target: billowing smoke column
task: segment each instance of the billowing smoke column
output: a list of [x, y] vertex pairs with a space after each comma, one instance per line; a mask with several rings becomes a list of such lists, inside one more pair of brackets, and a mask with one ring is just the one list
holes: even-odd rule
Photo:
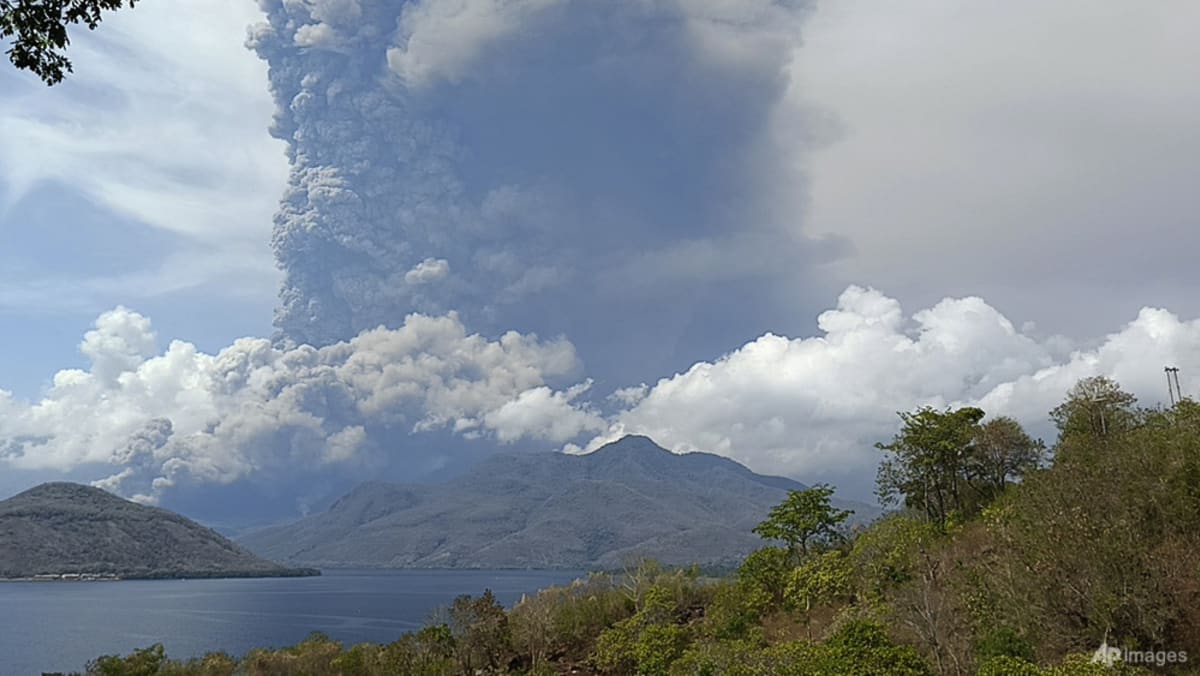
[[395, 2], [348, 0], [259, 0], [269, 22], [252, 30], [250, 45], [269, 63], [271, 85], [279, 107], [272, 133], [290, 144], [291, 182], [276, 220], [274, 250], [286, 275], [276, 322], [282, 337], [299, 344], [326, 345], [380, 325], [395, 326], [407, 313], [458, 311], [468, 325], [490, 334], [511, 328], [572, 338], [592, 368], [635, 363], [668, 353], [686, 361], [715, 353], [759, 332], [777, 306], [767, 289], [829, 252], [802, 237], [784, 194], [800, 189], [772, 132], [772, 116], [788, 87], [786, 71], [808, 3], [800, 0], [419, 0]]

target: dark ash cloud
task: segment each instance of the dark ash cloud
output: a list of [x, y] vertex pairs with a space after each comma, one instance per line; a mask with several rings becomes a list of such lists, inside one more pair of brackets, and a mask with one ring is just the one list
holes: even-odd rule
[[[272, 133], [288, 142], [293, 174], [275, 225], [274, 250], [286, 277], [276, 322], [281, 337], [296, 343], [328, 344], [380, 325], [395, 326], [407, 313], [458, 311], [469, 325], [490, 334], [511, 328], [573, 338], [591, 370], [602, 378], [652, 372], [718, 351], [758, 333], [792, 296], [805, 268], [839, 253], [839, 243], [812, 241], [801, 232], [798, 212], [781, 207], [780, 195], [805, 189], [789, 162], [806, 143], [781, 148], [771, 120], [788, 87], [787, 71], [809, 3], [780, 0], [672, 0], [583, 3], [563, 0], [371, 2], [315, 0], [307, 2], [261, 1], [270, 22], [253, 30], [249, 44], [270, 64], [270, 82], [279, 107]], [[432, 280], [415, 273], [431, 261], [444, 261], [444, 273]], [[782, 284], [793, 292], [775, 295], [761, 291]]]

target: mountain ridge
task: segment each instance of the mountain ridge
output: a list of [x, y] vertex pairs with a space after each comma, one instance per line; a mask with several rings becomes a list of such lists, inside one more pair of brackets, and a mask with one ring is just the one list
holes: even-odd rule
[[0, 578], [75, 578], [83, 575], [110, 578], [253, 577], [308, 575], [317, 571], [289, 568], [261, 558], [206, 527], [168, 510], [134, 503], [99, 488], [66, 482], [52, 482], [38, 485], [0, 502]]
[[[329, 509], [292, 523], [249, 533], [238, 540], [250, 550], [290, 564], [324, 567], [436, 568], [556, 568], [619, 567], [636, 558], [651, 557], [670, 564], [730, 564], [763, 543], [750, 531], [790, 491], [807, 487], [791, 479], [757, 474], [728, 458], [706, 453], [674, 454], [645, 437], [631, 435], [588, 454], [539, 453], [494, 455], [441, 486], [364, 482], [337, 500]], [[838, 501], [838, 505], [856, 508], [860, 521], [879, 513], [873, 506]]]

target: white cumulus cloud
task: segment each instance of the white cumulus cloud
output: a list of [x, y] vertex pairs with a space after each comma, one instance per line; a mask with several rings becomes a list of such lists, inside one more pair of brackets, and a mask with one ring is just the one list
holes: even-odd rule
[[428, 284], [443, 279], [449, 274], [450, 268], [448, 261], [444, 259], [436, 259], [431, 257], [424, 260], [405, 273], [404, 278], [405, 282], [412, 285]]
[[1182, 367], [1185, 394], [1197, 395], [1186, 375], [1200, 368], [1200, 320], [1185, 320], [1166, 310], [1147, 308], [1114, 333], [1080, 345], [1020, 328], [980, 297], [947, 298], [926, 309], [907, 314], [899, 302], [874, 289], [852, 286], [819, 319], [817, 336], [787, 337], [768, 333], [727, 354], [652, 384], [618, 388], [606, 397], [594, 393], [592, 380], [576, 381], [581, 367], [571, 342], [511, 332], [493, 339], [470, 333], [457, 315], [411, 315], [396, 329], [379, 328], [326, 347], [279, 347], [264, 339], [244, 338], [213, 355], [177, 340], [160, 352], [150, 320], [124, 307], [102, 314], [80, 345], [91, 366], [58, 372], [42, 399], [28, 403], [0, 390], [0, 465], [19, 470], [72, 470], [91, 466], [99, 484], [151, 502], [179, 483], [219, 483], [334, 465], [364, 470], [379, 463], [421, 462], [403, 442], [409, 435], [441, 431], [495, 445], [554, 443], [569, 452], [585, 452], [627, 433], [646, 434], [675, 452], [704, 451], [727, 456], [761, 472], [834, 483], [853, 496], [869, 497], [879, 454], [873, 443], [888, 440], [898, 427], [897, 412], [921, 406], [980, 406], [992, 415], [1013, 415], [1040, 436], [1053, 435], [1046, 416], [1079, 378], [1110, 375], [1150, 405], [1163, 400], [1163, 365]]
[[354, 339], [319, 349], [308, 346], [280, 349], [264, 339], [243, 338], [216, 354], [205, 354], [188, 342], [174, 341], [161, 354], [155, 354], [155, 335], [149, 319], [122, 307], [101, 316], [80, 347], [91, 360], [90, 370], [61, 370], [41, 400], [27, 403], [0, 389], [0, 464], [18, 469], [69, 470], [86, 465], [112, 465], [116, 469], [98, 485], [143, 491], [140, 498], [150, 500], [179, 481], [226, 483], [255, 474], [359, 461], [404, 450], [394, 439], [415, 432], [448, 429], [512, 441], [527, 437], [561, 440], [604, 426], [594, 415], [573, 410], [569, 403], [584, 391], [578, 387], [555, 393], [546, 381], [571, 376], [579, 367], [573, 346], [564, 339], [546, 341], [511, 331], [493, 340], [470, 334], [456, 316], [410, 315], [399, 328], [365, 331]]
[[1133, 321], [1089, 347], [1072, 349], [1062, 338], [1039, 339], [1027, 334], [979, 297], [945, 299], [930, 308], [906, 316], [898, 302], [873, 289], [850, 287], [840, 296], [837, 307], [819, 315], [820, 335], [796, 338], [767, 334], [714, 361], [697, 363], [687, 371], [659, 381], [647, 391], [619, 390], [616, 399], [634, 404], [613, 418], [611, 428], [588, 444], [588, 450], [626, 433], [645, 433], [675, 451], [706, 451], [728, 456], [762, 472], [781, 474], [807, 481], [830, 480], [860, 495], [869, 495], [879, 454], [872, 444], [890, 439], [899, 425], [896, 413], [927, 404], [935, 407], [977, 405], [994, 415], [1014, 415], [1037, 434], [1052, 435], [1046, 416], [1078, 379], [1096, 374], [1113, 377], [1148, 404], [1161, 400], [1164, 364], [1200, 365], [1200, 320], [1185, 321], [1163, 309], [1143, 309]]
[[484, 421], [487, 426], [495, 430], [497, 438], [503, 442], [511, 442], [527, 437], [546, 439], [561, 443], [574, 439], [585, 432], [597, 432], [607, 428], [604, 419], [585, 405], [579, 404], [575, 401], [591, 387], [590, 381], [572, 387], [564, 391], [554, 391], [545, 386], [528, 390], [522, 393], [518, 397], [486, 415]]

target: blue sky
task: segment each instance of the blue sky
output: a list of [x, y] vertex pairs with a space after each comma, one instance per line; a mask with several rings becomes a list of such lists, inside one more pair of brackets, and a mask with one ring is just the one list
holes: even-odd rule
[[1061, 1], [951, 7], [939, 1], [908, 3], [686, 0], [584, 9], [565, 0], [414, 0], [405, 12], [342, 0], [263, 4], [276, 22], [247, 43], [247, 27], [266, 18], [250, 1], [159, 0], [111, 16], [96, 33], [74, 36], [75, 75], [50, 90], [25, 73], [0, 72], [0, 336], [0, 416], [0, 493], [52, 475], [92, 480], [147, 501], [247, 481], [276, 480], [301, 498], [324, 466], [351, 480], [381, 472], [412, 479], [501, 448], [584, 450], [626, 432], [646, 432], [672, 449], [720, 452], [761, 471], [834, 482], [858, 497], [870, 493], [874, 442], [891, 433], [897, 408], [978, 403], [1048, 434], [1044, 414], [1078, 376], [1112, 374], [1150, 403], [1160, 400], [1163, 364], [1200, 374], [1198, 199], [1200, 85], [1194, 77], [1196, 4], [1181, 0], [1134, 6]]
[[5, 239], [0, 297], [0, 329], [21, 347], [3, 366], [5, 387], [27, 397], [36, 397], [58, 368], [83, 364], [75, 345], [99, 312], [123, 303], [151, 312], [166, 335], [181, 336], [215, 350], [235, 336], [267, 332], [277, 278], [267, 244], [271, 217], [287, 170], [282, 145], [265, 135], [273, 107], [263, 85], [266, 69], [243, 47], [245, 26], [257, 17], [252, 3], [218, 2], [214, 12], [188, 2], [173, 10], [151, 3], [147, 11], [114, 16], [103, 32], [77, 35], [72, 51], [77, 75], [51, 90], [26, 73], [0, 70], [5, 95], [0, 103], [0, 229]]

